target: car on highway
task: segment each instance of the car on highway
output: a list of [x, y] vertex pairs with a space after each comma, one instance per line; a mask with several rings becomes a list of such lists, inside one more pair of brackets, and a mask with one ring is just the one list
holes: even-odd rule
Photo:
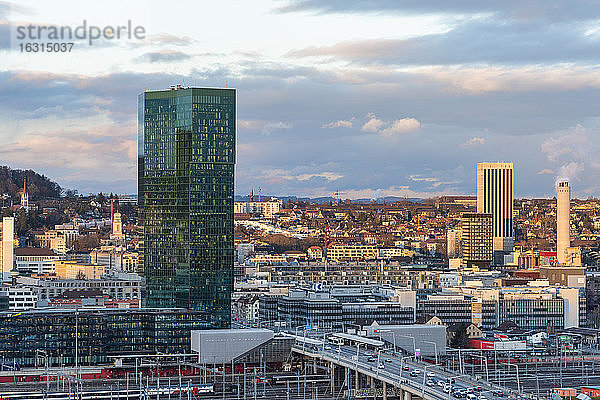
[[377, 357], [371, 356], [369, 357], [368, 357], [367, 361], [369, 362], [373, 362], [377, 361]]
[[385, 362], [391, 362], [394, 361], [390, 358], [387, 358], [386, 357]]
[[430, 372], [427, 373], [427, 376], [430, 377], [435, 377], [435, 373], [434, 373], [430, 371]]
[[476, 391], [479, 392], [483, 391], [483, 387], [479, 386], [477, 386], [473, 388], [475, 392]]
[[467, 396], [467, 400], [477, 400], [477, 396], [476, 395], [472, 393], [468, 393]]
[[383, 369], [385, 367], [383, 363], [379, 363], [378, 368]]
[[405, 371], [409, 371], [410, 370], [409, 366], [405, 365], [401, 368]]
[[485, 396], [481, 395], [480, 397], [479, 395], [479, 400], [488, 400]]
[[410, 376], [414, 377], [418, 376], [419, 373], [417, 371], [419, 370], [414, 370], [410, 371]]
[[504, 397], [504, 392], [501, 390], [495, 390], [491, 393], [495, 396], [498, 397]]
[[414, 373], [415, 372], [418, 374], [422, 373], [421, 372], [421, 370], [417, 368], [418, 369], [414, 369]]
[[429, 386], [434, 386], [435, 384], [435, 382], [431, 379], [429, 379], [426, 384]]
[[437, 382], [438, 386], [440, 387], [444, 387], [445, 385], [445, 383], [444, 382], [440, 380], [440, 381]]

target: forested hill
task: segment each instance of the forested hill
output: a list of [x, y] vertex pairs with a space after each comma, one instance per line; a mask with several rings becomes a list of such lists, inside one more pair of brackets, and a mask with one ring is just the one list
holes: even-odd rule
[[34, 200], [60, 197], [62, 189], [57, 183], [52, 181], [43, 175], [41, 175], [32, 170], [26, 170], [12, 169], [6, 166], [0, 166], [0, 196], [7, 192], [12, 197], [17, 197], [17, 192], [22, 189], [25, 178], [27, 179], [27, 189], [30, 200]]

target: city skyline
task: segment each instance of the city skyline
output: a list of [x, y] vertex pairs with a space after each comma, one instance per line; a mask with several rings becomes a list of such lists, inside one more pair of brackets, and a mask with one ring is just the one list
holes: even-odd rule
[[[600, 82], [595, 68], [600, 38], [593, 22], [598, 11], [581, 3], [545, 5], [510, 3], [502, 6], [465, 2], [455, 6], [433, 2], [398, 5], [383, 1], [367, 6], [352, 2], [316, 4], [312, 2], [262, 1], [250, 7], [242, 2], [202, 9], [207, 22], [200, 28], [158, 17], [169, 13], [158, 3], [150, 12], [132, 2], [126, 6], [114, 2], [84, 10], [77, 6], [61, 13], [40, 2], [0, 3], [1, 26], [7, 30], [26, 23], [81, 24], [84, 19], [101, 26], [130, 20], [146, 28], [147, 40], [138, 42], [113, 42], [79, 50], [80, 56], [20, 54], [7, 39], [0, 46], [6, 63], [0, 67], [1, 111], [2, 162], [14, 168], [32, 168], [79, 192], [135, 193], [135, 155], [136, 93], [148, 89], [161, 89], [173, 84], [237, 88], [239, 137], [236, 194], [243, 195], [260, 186], [265, 194], [307, 197], [332, 196], [336, 190], [349, 199], [390, 196], [429, 197], [444, 194], [475, 195], [475, 163], [483, 161], [512, 161], [515, 165], [515, 197], [553, 197], [556, 177], [567, 176], [572, 181], [573, 199], [600, 195], [600, 186], [596, 182], [599, 166], [592, 156], [597, 147], [598, 119], [593, 100]], [[237, 24], [245, 36], [211, 35], [223, 21]], [[122, 19], [109, 16], [117, 6]], [[191, 2], [181, 7], [195, 10]], [[228, 12], [233, 4], [239, 12]], [[259, 24], [266, 29], [252, 29]]]

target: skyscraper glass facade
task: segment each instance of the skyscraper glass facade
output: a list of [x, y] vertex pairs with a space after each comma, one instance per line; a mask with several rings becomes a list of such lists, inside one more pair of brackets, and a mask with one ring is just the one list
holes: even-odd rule
[[186, 88], [177, 87], [170, 90], [144, 92], [138, 96], [138, 191], [142, 229], [141, 260], [146, 282], [148, 307], [182, 307], [206, 312], [214, 327], [228, 327], [230, 323], [234, 249], [233, 238], [233, 221], [236, 107], [236, 93], [233, 89]]

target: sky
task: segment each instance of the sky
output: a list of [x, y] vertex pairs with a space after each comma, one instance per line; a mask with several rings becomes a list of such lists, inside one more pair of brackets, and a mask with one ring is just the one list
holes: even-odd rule
[[[318, 197], [340, 192], [342, 198], [370, 198], [387, 196], [430, 197], [448, 194], [475, 194], [476, 162], [491, 161], [514, 162], [516, 197], [551, 197], [558, 178], [569, 178], [573, 197], [586, 198], [600, 196], [600, 117], [600, 8], [597, 1], [514, 0], [496, 1], [466, 0], [320, 0], [124, 1], [22, 1], [0, 3], [0, 164], [36, 171], [79, 193], [100, 192], [135, 193], [137, 189], [137, 95], [147, 89], [164, 89], [173, 84], [237, 88], [237, 141], [236, 194], [244, 195], [261, 188], [263, 194]], [[76, 27], [83, 25], [102, 28], [131, 24], [143, 28], [143, 37], [75, 41], [71, 53], [23, 52], [20, 46], [41, 41], [17, 36], [21, 26]]]

